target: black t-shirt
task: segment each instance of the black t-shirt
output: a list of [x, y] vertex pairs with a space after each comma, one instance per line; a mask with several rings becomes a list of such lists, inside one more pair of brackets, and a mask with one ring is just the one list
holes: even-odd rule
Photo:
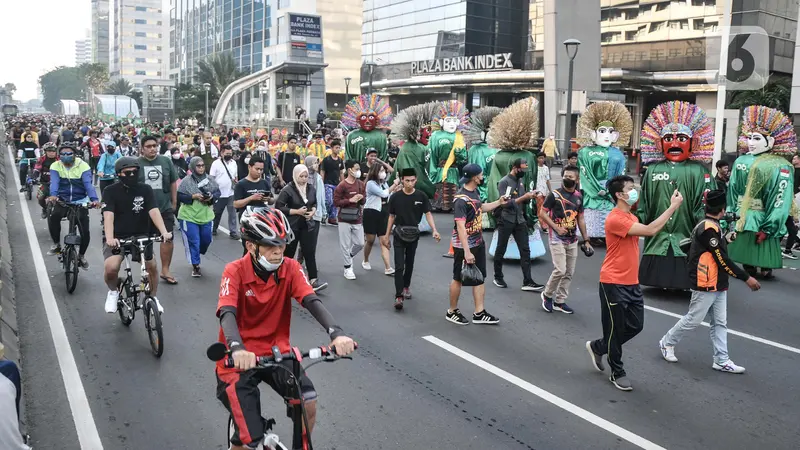
[[323, 182], [327, 185], [331, 185], [335, 186], [339, 184], [341, 171], [345, 169], [344, 163], [341, 158], [334, 159], [330, 156], [328, 156], [323, 159], [320, 170], [325, 172], [325, 176]]
[[583, 197], [580, 191], [576, 190], [570, 193], [563, 188], [558, 188], [547, 196], [542, 206], [553, 222], [567, 231], [566, 235], [559, 235], [550, 229], [550, 242], [570, 244], [577, 241], [578, 218], [584, 212]]
[[297, 153], [293, 152], [282, 152], [277, 162], [278, 166], [281, 171], [282, 176], [285, 183], [290, 183], [293, 179], [293, 170], [296, 165], [300, 164], [300, 157]]
[[415, 190], [412, 194], [407, 194], [401, 190], [391, 195], [388, 204], [388, 213], [395, 216], [395, 226], [417, 226], [421, 221], [423, 215], [431, 211], [431, 208], [428, 196], [419, 190]]
[[114, 212], [114, 238], [123, 239], [135, 236], [150, 235], [151, 231], [156, 230], [149, 217], [149, 210], [158, 208], [152, 188], [148, 185], [140, 182], [128, 189], [123, 183], [115, 183], [107, 187], [102, 194], [104, 204], [103, 211]]
[[[265, 179], [261, 179], [255, 182], [250, 181], [250, 180], [246, 178], [239, 181], [234, 189], [234, 200], [242, 200], [254, 194], [258, 193], [267, 195], [271, 195], [270, 188]], [[260, 201], [252, 201], [246, 206], [265, 206], [265, 203]], [[237, 215], [241, 216], [245, 208], [237, 208]]]

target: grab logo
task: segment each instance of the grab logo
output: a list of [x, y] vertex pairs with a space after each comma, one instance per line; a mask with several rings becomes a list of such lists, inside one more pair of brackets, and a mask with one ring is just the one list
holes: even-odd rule
[[365, 140], [363, 136], [358, 136], [350, 141], [351, 144], [354, 145], [357, 143], [361, 142]]
[[748, 168], [746, 164], [745, 164], [740, 163], [735, 165], [735, 169], [739, 171], [748, 171]]
[[656, 181], [667, 181], [670, 179], [670, 175], [668, 173], [664, 172], [665, 173], [661, 173], [653, 174], [651, 181], [655, 182]]
[[788, 185], [788, 181], [786, 180], [781, 180], [779, 184], [779, 193], [774, 204], [774, 208], [779, 208], [783, 206], [784, 202], [784, 194], [786, 189]]
[[598, 156], [602, 157], [606, 156], [604, 152], [594, 151], [590, 151], [589, 153], [588, 151], [588, 156]]

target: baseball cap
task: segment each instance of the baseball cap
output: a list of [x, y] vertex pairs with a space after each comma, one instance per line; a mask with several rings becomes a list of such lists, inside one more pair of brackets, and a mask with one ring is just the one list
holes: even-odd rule
[[482, 173], [482, 168], [476, 164], [468, 164], [462, 169], [463, 175], [460, 180], [460, 184], [464, 184], [474, 177]]
[[378, 153], [377, 149], [373, 147], [369, 148], [368, 148], [366, 152], [367, 155], [373, 153]]

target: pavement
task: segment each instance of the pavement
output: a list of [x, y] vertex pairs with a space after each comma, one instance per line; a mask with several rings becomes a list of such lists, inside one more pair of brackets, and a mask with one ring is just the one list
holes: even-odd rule
[[[733, 281], [728, 305], [729, 345], [732, 358], [748, 370], [743, 376], [713, 372], [708, 329], [701, 326], [677, 347], [678, 364], [664, 362], [657, 341], [687, 309], [688, 296], [646, 289], [645, 327], [641, 334], [624, 346], [624, 359], [634, 392], [620, 392], [592, 368], [583, 343], [601, 335], [597, 280], [604, 249], [589, 258], [580, 255], [569, 301], [576, 314], [545, 313], [538, 294], [519, 291], [522, 277], [517, 264], [510, 263], [505, 271], [508, 290], [487, 285], [486, 308], [501, 319], [499, 326], [457, 326], [444, 320], [452, 262], [441, 257], [449, 245], [424, 236], [417, 254], [412, 289], [414, 296], [400, 313], [393, 310], [393, 281], [383, 274], [379, 256], [373, 252], [371, 273], [363, 270], [357, 257], [355, 281], [344, 280], [335, 228], [322, 227], [317, 254], [321, 277], [331, 285], [320, 296], [343, 329], [360, 344], [354, 360], [314, 366], [308, 373], [320, 394], [315, 441], [319, 449], [662, 449], [796, 449], [800, 381], [795, 373], [800, 365], [800, 311], [796, 293], [800, 284], [796, 271], [778, 271], [778, 281], [765, 282], [762, 291], [751, 294], [741, 282]], [[13, 177], [7, 177], [8, 218], [13, 253], [29, 432], [34, 449], [224, 449], [227, 413], [215, 398], [214, 365], [205, 358], [205, 348], [217, 339], [218, 323], [215, 317], [219, 279], [225, 264], [241, 256], [241, 246], [221, 232], [202, 261], [204, 278], [193, 279], [180, 242], [176, 243], [172, 269], [180, 284], [159, 286], [158, 296], [166, 310], [163, 316], [165, 352], [159, 360], [151, 354], [140, 314], [128, 328], [102, 310], [106, 289], [102, 280], [99, 213], [91, 211], [92, 235], [88, 271], [81, 272], [76, 291], [68, 295], [57, 260], [44, 254], [51, 241], [36, 205], [16, 197]], [[327, 343], [325, 333], [308, 313], [296, 306], [292, 321], [293, 344], [304, 348]], [[277, 430], [286, 440], [291, 427], [280, 399], [267, 388], [261, 391], [265, 414], [277, 418]], [[548, 255], [532, 262], [533, 277], [543, 284], [552, 268]], [[453, 227], [450, 215], [436, 214], [437, 227], [446, 235]], [[461, 300], [462, 311], [472, 312], [470, 294], [466, 289]]]

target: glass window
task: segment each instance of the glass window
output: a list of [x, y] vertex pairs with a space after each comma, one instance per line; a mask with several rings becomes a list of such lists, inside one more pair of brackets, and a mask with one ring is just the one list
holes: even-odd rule
[[134, 23], [137, 24], [147, 24], [147, 21], [143, 19], [135, 19]]
[[136, 44], [138, 45], [134, 45], [134, 49], [137, 50], [147, 50], [147, 46], [145, 45], [140, 45]]
[[137, 6], [136, 5], [135, 10], [138, 11], [146, 12], [148, 8], [147, 7]]
[[138, 37], [146, 37], [146, 33], [144, 32], [135, 32], [135, 36]]
[[136, 72], [135, 70], [135, 75], [143, 76], [147, 76], [146, 71], [142, 71], [138, 70]]

